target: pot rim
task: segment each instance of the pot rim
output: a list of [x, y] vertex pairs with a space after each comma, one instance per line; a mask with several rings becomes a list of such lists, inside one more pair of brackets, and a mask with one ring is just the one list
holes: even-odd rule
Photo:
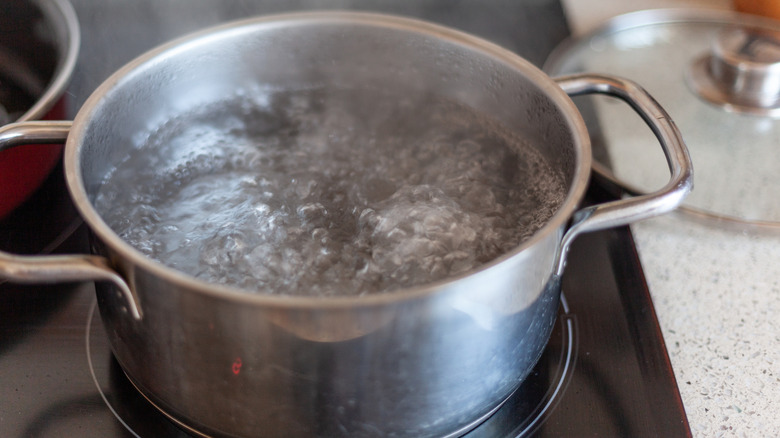
[[[584, 196], [589, 180], [591, 161], [591, 147], [587, 129], [579, 111], [569, 97], [552, 78], [528, 61], [516, 54], [484, 39], [453, 29], [421, 20], [386, 14], [344, 11], [317, 11], [269, 15], [234, 21], [180, 37], [142, 54], [115, 72], [92, 93], [76, 116], [66, 142], [64, 161], [67, 185], [75, 205], [86, 222], [103, 243], [136, 266], [189, 291], [194, 291], [219, 299], [228, 299], [251, 305], [290, 308], [343, 308], [376, 306], [426, 297], [444, 290], [453, 283], [490, 269], [522, 254], [526, 250], [556, 233], [559, 247], [563, 229]], [[207, 44], [209, 39], [239, 33], [248, 33], [258, 27], [320, 24], [337, 23], [357, 24], [401, 30], [444, 40], [490, 56], [514, 69], [529, 79], [555, 103], [565, 120], [566, 128], [572, 132], [576, 155], [575, 171], [565, 199], [556, 213], [535, 233], [511, 251], [464, 273], [427, 284], [375, 294], [342, 296], [305, 296], [259, 293], [232, 286], [207, 282], [169, 267], [145, 255], [120, 238], [103, 220], [87, 197], [79, 163], [82, 150], [81, 143], [93, 115], [99, 110], [104, 97], [116, 88], [122, 86], [125, 79], [139, 72], [144, 65], [165, 61], [167, 57], [201, 44]], [[549, 273], [553, 276], [555, 268], [551, 262]]]
[[44, 92], [36, 101], [17, 121], [24, 121], [40, 119], [56, 104], [65, 92], [73, 74], [79, 53], [81, 39], [78, 19], [74, 9], [68, 0], [35, 0], [34, 2], [41, 10], [49, 25], [54, 27], [58, 37], [56, 42], [58, 54], [58, 63]]

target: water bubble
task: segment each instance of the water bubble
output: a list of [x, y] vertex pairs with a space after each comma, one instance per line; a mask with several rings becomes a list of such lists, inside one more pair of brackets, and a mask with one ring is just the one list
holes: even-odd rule
[[518, 246], [550, 218], [566, 195], [562, 176], [548, 166], [540, 153], [510, 129], [462, 105], [420, 92], [412, 95], [372, 90], [329, 90], [271, 91], [258, 88], [195, 109], [149, 130], [145, 145], [129, 154], [110, 175], [98, 195], [95, 206], [109, 225], [126, 241], [154, 259], [209, 282], [233, 285], [250, 291], [283, 294], [332, 295], [376, 293], [417, 285], [464, 273]]

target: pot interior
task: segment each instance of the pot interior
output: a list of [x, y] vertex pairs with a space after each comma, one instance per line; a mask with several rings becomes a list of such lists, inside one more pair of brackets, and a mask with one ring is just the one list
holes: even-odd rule
[[[107, 213], [93, 207], [103, 184], [120, 162], [177, 120], [197, 124], [208, 122], [211, 108], [218, 102], [235, 102], [247, 96], [282, 90], [374, 90], [378, 100], [403, 100], [410, 111], [425, 108], [432, 95], [489, 117], [534, 147], [562, 182], [563, 190], [547, 222], [536, 234], [557, 232], [570, 215], [584, 188], [588, 164], [587, 140], [577, 136], [579, 115], [572, 111], [567, 97], [550, 79], [527, 62], [495, 46], [464, 34], [416, 21], [364, 14], [339, 13], [285, 16], [239, 22], [178, 41], [139, 58], [115, 74], [94, 93], [76, 118], [66, 161], [77, 206], [104, 241], [146, 264], [137, 252], [121, 241], [103, 220]], [[369, 118], [376, 107], [369, 98], [356, 107]]]

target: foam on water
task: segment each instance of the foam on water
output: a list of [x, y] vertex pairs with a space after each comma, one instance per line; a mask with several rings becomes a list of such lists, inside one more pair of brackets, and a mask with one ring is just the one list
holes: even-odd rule
[[463, 106], [430, 96], [401, 97], [368, 90], [304, 90], [300, 91], [244, 93], [179, 116], [149, 133], [148, 141], [127, 157], [106, 180], [94, 204], [107, 223], [126, 241], [149, 256], [169, 266], [209, 282], [226, 284], [261, 293], [308, 295], [350, 295], [380, 292], [427, 283], [468, 271], [512, 249], [535, 232], [551, 217], [565, 196], [563, 176], [549, 167], [539, 152], [506, 129]]

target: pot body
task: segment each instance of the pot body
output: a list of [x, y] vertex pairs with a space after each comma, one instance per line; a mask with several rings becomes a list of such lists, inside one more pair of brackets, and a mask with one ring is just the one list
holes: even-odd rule
[[[500, 405], [528, 374], [544, 348], [557, 313], [559, 286], [556, 266], [566, 225], [585, 191], [590, 163], [589, 144], [583, 122], [567, 95], [548, 76], [508, 51], [458, 32], [412, 20], [364, 14], [333, 13], [283, 16], [239, 22], [167, 45], [136, 60], [105, 81], [78, 113], [67, 141], [65, 160], [66, 176], [73, 200], [94, 233], [93, 251], [106, 256], [125, 279], [144, 316], [136, 319], [127, 308], [126, 296], [107, 284], [98, 284], [99, 307], [115, 356], [132, 381], [150, 400], [176, 420], [205, 434], [225, 436], [442, 436], [465, 431]], [[206, 284], [153, 262], [118, 238], [91, 205], [107, 173], [154, 128], [173, 116], [243, 90], [304, 88], [313, 86], [345, 88], [380, 87], [406, 93], [432, 93], [467, 105], [498, 120], [535, 144], [568, 185], [570, 191], [549, 223], [516, 250], [466, 275], [420, 288], [367, 297], [308, 298], [262, 295]]]
[[145, 313], [141, 323], [133, 319], [123, 309], [125, 300], [110, 287], [100, 283], [98, 295], [100, 310], [115, 356], [136, 387], [163, 412], [185, 425], [209, 436], [319, 436], [328, 437], [381, 436], [436, 437], [465, 432], [498, 407], [527, 376], [543, 351], [558, 312], [559, 282], [553, 279], [546, 283], [532, 270], [547, 271], [557, 243], [554, 237], [519, 257], [423, 296], [353, 307], [308, 306], [301, 308], [258, 304], [197, 293], [136, 266], [132, 277]]
[[[0, 78], [3, 84], [3, 92], [0, 96], [0, 104], [4, 107], [0, 123], [41, 119], [56, 120], [65, 117], [63, 94], [73, 71], [79, 44], [79, 30], [75, 14], [70, 4], [65, 0], [29, 0], [3, 3], [0, 7], [0, 28], [4, 29], [0, 37]], [[59, 160], [62, 153], [62, 145], [29, 145], [0, 153], [0, 217], [5, 216], [29, 197], [42, 183]]]

